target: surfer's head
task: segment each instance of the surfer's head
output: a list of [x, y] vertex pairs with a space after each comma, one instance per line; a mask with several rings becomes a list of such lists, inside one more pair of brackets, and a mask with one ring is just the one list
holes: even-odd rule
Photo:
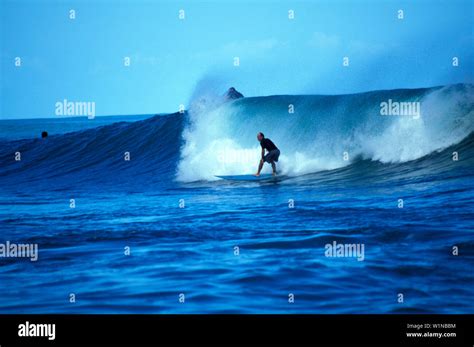
[[257, 135], [257, 137], [258, 141], [262, 141], [264, 138], [264, 134], [261, 132], [260, 131]]

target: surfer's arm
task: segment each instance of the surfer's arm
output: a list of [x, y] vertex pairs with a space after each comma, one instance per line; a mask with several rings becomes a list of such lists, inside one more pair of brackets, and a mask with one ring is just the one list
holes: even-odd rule
[[264, 148], [262, 147], [261, 157], [261, 161], [260, 159], [258, 170], [256, 174], [255, 175], [255, 176], [259, 176], [261, 171], [263, 167], [264, 161]]

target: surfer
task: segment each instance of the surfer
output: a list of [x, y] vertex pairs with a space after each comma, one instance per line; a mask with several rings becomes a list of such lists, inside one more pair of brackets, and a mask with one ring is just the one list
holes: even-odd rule
[[[280, 150], [276, 146], [270, 139], [266, 138], [262, 132], [257, 133], [257, 138], [262, 148], [261, 155], [261, 159], [259, 164], [258, 171], [254, 176], [260, 176], [260, 173], [263, 167], [264, 162], [270, 163], [272, 167], [274, 177], [276, 174], [276, 166], [275, 162], [277, 162], [280, 155]], [[265, 156], [265, 150], [267, 150], [267, 154]]]

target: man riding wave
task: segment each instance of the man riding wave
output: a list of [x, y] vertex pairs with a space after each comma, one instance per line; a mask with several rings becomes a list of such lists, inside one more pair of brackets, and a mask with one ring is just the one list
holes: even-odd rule
[[[277, 173], [276, 170], [276, 166], [275, 162], [277, 162], [280, 155], [280, 150], [276, 146], [270, 139], [266, 138], [262, 132], [257, 133], [257, 138], [262, 148], [261, 155], [261, 159], [259, 165], [258, 170], [255, 176], [259, 176], [265, 162], [270, 163], [272, 167], [274, 177]], [[265, 155], [265, 149], [268, 152]]]

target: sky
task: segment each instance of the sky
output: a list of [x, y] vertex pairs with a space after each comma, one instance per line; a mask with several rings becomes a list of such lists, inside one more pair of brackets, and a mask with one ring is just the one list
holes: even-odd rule
[[[367, 0], [349, 1], [335, 0], [317, 1], [202, 1], [98, 0], [92, 1], [0, 0], [0, 119], [57, 117], [55, 104], [64, 100], [75, 102], [94, 102], [96, 115], [150, 114], [176, 112], [181, 104], [186, 106], [201, 93], [224, 93], [231, 85], [246, 96], [293, 94], [343, 94], [382, 89], [426, 87], [456, 83], [474, 83], [474, 0], [391, 1]], [[452, 66], [453, 57], [459, 58], [459, 66]], [[349, 66], [343, 66], [343, 57], [349, 57]], [[294, 19], [289, 19], [289, 10], [294, 10]], [[184, 10], [185, 19], [180, 19], [180, 10]], [[403, 10], [403, 19], [398, 18], [399, 10]], [[125, 66], [127, 56], [131, 65]], [[234, 65], [237, 56], [240, 66]], [[71, 18], [72, 9], [76, 18]]]

